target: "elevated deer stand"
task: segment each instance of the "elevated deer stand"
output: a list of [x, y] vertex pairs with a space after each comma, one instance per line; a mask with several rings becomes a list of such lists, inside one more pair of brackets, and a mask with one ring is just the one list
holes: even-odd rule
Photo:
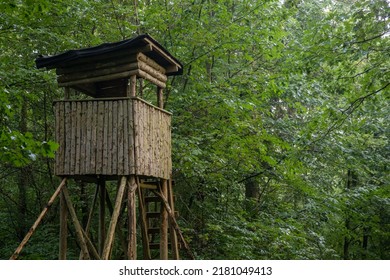
[[[168, 76], [182, 74], [182, 64], [149, 35], [141, 35], [132, 39], [85, 49], [73, 50], [55, 56], [38, 58], [36, 62], [38, 68], [56, 69], [58, 85], [65, 88], [64, 99], [54, 102], [56, 122], [56, 140], [60, 145], [55, 158], [55, 174], [63, 178], [60, 185], [41, 214], [11, 258], [16, 259], [24, 246], [56, 198], [60, 195], [60, 234], [59, 259], [67, 259], [68, 216], [72, 222], [81, 251], [79, 259], [110, 259], [116, 231], [121, 242], [123, 250], [128, 259], [137, 259], [137, 215], [140, 220], [140, 235], [142, 239], [143, 259], [152, 259], [152, 251], [158, 250], [160, 259], [179, 259], [179, 241], [192, 257], [175, 219], [174, 202], [171, 175], [171, 114], [163, 109], [163, 90], [166, 86]], [[77, 217], [67, 186], [67, 179], [74, 179], [81, 182], [96, 184], [96, 189], [87, 225], [83, 228]], [[146, 80], [157, 87], [157, 105], [155, 106], [143, 100], [138, 93], [142, 92], [142, 87], [138, 87], [137, 79], [142, 86], [142, 80]], [[91, 240], [89, 233], [96, 204], [99, 205], [98, 236], [97, 247]], [[109, 198], [106, 182], [114, 180], [118, 181], [118, 186], [114, 206]], [[122, 228], [117, 226], [123, 213], [126, 213], [127, 238], [123, 236]], [[111, 218], [107, 221], [106, 207], [110, 210]], [[81, 93], [85, 95], [84, 99], [77, 98]]]

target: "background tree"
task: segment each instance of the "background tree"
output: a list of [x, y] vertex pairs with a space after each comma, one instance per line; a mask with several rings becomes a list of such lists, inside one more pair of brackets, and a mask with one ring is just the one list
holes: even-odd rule
[[[47, 200], [57, 182], [51, 171], [53, 153], [56, 148], [53, 138], [54, 117], [51, 108], [52, 101], [62, 95], [56, 87], [54, 73], [35, 70], [34, 59], [40, 54], [55, 54], [67, 50], [121, 40], [147, 31], [184, 63], [184, 75], [171, 79], [165, 94], [165, 108], [173, 113], [173, 157], [175, 188], [181, 225], [198, 259], [389, 259], [390, 244], [389, 127], [389, 4], [386, 0], [340, 1], [248, 1], [244, 0], [144, 1], [103, 0], [99, 1], [6, 1], [0, 3], [0, 151], [0, 219], [0, 257], [8, 258]], [[57, 258], [58, 219], [55, 209], [25, 249], [23, 258]], [[74, 193], [83, 194], [78, 201], [81, 211], [87, 211], [81, 197], [88, 201], [90, 192], [74, 184]], [[78, 258], [77, 243], [71, 242], [72, 256]], [[144, 98], [155, 96], [144, 84]]]

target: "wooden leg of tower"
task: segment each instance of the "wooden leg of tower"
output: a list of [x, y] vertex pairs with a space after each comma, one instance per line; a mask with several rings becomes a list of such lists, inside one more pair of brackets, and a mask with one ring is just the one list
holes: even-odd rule
[[[169, 219], [170, 223], [170, 236], [172, 253], [172, 257], [174, 260], [178, 260], [180, 258], [179, 256], [178, 241], [175, 229], [174, 228], [172, 219]], [[168, 199], [172, 212], [175, 213], [174, 200], [172, 184], [172, 182], [171, 178], [168, 182]]]
[[[166, 209], [162, 204], [161, 209], [161, 216], [160, 237], [160, 259], [163, 260], [167, 260], [168, 258], [168, 214]], [[168, 190], [168, 182], [166, 179], [162, 179], [161, 182], [161, 187], [160, 191], [163, 196], [167, 198]]]
[[83, 235], [83, 230], [77, 218], [76, 212], [73, 206], [68, 192], [66, 187], [65, 186], [62, 192], [62, 193], [66, 202], [69, 212], [70, 216], [75, 228], [77, 238], [82, 252], [81, 259], [90, 259], [90, 255], [89, 254], [87, 245], [84, 234]]
[[98, 248], [100, 256], [102, 255], [104, 247], [105, 238], [106, 234], [105, 223], [105, 211], [106, 191], [105, 182], [106, 181], [102, 180], [98, 182], [99, 194], [99, 225]]
[[128, 201], [127, 199], [128, 207], [128, 249], [127, 253], [128, 259], [133, 260], [137, 259], [137, 251], [136, 228], [136, 200], [135, 202], [136, 197], [135, 195], [138, 187], [135, 176], [130, 176], [128, 183]]
[[59, 255], [59, 259], [62, 260], [66, 260], [67, 250], [67, 239], [68, 231], [67, 224], [68, 210], [65, 199], [63, 193], [61, 193], [60, 198], [60, 234]]
[[146, 261], [151, 259], [151, 254], [149, 245], [148, 224], [146, 216], [146, 213], [145, 204], [143, 192], [139, 185], [138, 186], [138, 193], [139, 209], [141, 221], [142, 244], [143, 248], [143, 257]]
[[110, 258], [113, 243], [115, 232], [115, 231], [119, 216], [124, 195], [126, 189], [126, 185], [127, 179], [125, 176], [122, 176], [119, 187], [113, 212], [110, 223], [107, 233], [107, 235], [104, 246], [102, 257], [102, 259], [106, 260]]
[[[123, 233], [121, 227], [122, 226], [120, 226], [116, 228], [116, 234], [117, 234], [120, 241], [121, 246], [125, 255], [127, 254], [127, 247], [128, 247], [126, 238]], [[106, 201], [107, 207], [111, 216], [112, 216], [114, 210], [106, 187]]]

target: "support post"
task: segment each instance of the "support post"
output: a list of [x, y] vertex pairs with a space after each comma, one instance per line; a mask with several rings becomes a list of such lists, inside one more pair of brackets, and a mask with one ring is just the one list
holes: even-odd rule
[[106, 192], [105, 181], [103, 180], [99, 180], [98, 184], [99, 192], [99, 232], [98, 241], [99, 247], [98, 245], [99, 254], [102, 255], [104, 247], [105, 237], [106, 233], [105, 226], [105, 210]]
[[77, 239], [78, 239], [81, 250], [81, 254], [80, 258], [83, 259], [90, 259], [90, 256], [88, 250], [87, 243], [85, 237], [83, 233], [83, 230], [81, 225], [77, 218], [76, 212], [71, 201], [68, 191], [66, 187], [64, 187], [62, 193], [64, 195], [64, 199], [66, 202], [68, 210], [75, 228]]
[[162, 109], [163, 109], [164, 105], [163, 94], [163, 88], [159, 87], [157, 87], [157, 106]]
[[109, 227], [107, 232], [107, 236], [105, 242], [102, 257], [102, 259], [106, 260], [110, 258], [113, 243], [115, 232], [115, 231], [119, 216], [122, 202], [126, 187], [127, 178], [124, 176], [122, 176], [118, 190], [118, 191], [114, 208]]
[[127, 91], [127, 96], [130, 97], [136, 97], [136, 90], [137, 76], [135, 75], [131, 75], [129, 81]]
[[60, 234], [59, 255], [59, 260], [66, 260], [67, 252], [67, 239], [68, 231], [67, 224], [68, 210], [65, 199], [63, 194], [61, 192], [60, 199]]
[[133, 175], [129, 177], [128, 184], [128, 196], [127, 200], [128, 214], [128, 248], [127, 253], [128, 259], [133, 260], [137, 259], [137, 250], [136, 227], [136, 209], [135, 194], [138, 187], [135, 176]]
[[[172, 254], [172, 258], [175, 260], [179, 260], [179, 253], [178, 242], [176, 232], [174, 228], [172, 219], [169, 219], [170, 229], [170, 237]], [[172, 181], [170, 178], [168, 181], [168, 201], [170, 205], [172, 213], [175, 214], [174, 201], [173, 190]]]
[[190, 249], [188, 244], [185, 240], [183, 235], [175, 218], [174, 214], [171, 209], [169, 205], [169, 203], [167, 199], [162, 193], [157, 191], [153, 191], [156, 195], [160, 197], [167, 211], [172, 223], [172, 225], [174, 228], [180, 241], [187, 253], [189, 257], [193, 260], [195, 259], [195, 258]]
[[143, 251], [143, 256], [145, 260], [150, 260], [151, 258], [151, 254], [149, 244], [148, 225], [146, 215], [146, 211], [144, 201], [143, 191], [139, 185], [139, 183], [137, 179], [138, 189], [139, 211], [140, 212], [141, 224], [142, 243]]
[[[160, 236], [160, 259], [163, 260], [167, 260], [168, 258], [168, 215], [166, 207], [165, 208], [163, 204], [161, 206], [161, 215]], [[160, 191], [163, 196], [167, 198], [168, 191], [168, 187], [167, 180], [165, 179], [161, 179], [161, 187]]]

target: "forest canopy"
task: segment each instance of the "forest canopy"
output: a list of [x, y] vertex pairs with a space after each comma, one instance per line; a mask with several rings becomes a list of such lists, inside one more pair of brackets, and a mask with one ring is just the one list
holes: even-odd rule
[[[47, 202], [60, 180], [53, 175], [53, 157], [58, 146], [54, 137], [54, 118], [52, 102], [63, 97], [63, 90], [57, 87], [55, 71], [36, 70], [35, 59], [40, 55], [54, 55], [68, 50], [94, 46], [107, 42], [116, 42], [147, 32], [183, 63], [184, 74], [169, 79], [164, 95], [164, 108], [173, 113], [172, 136], [173, 174], [179, 225], [197, 259], [390, 259], [390, 128], [389, 124], [390, 56], [390, 3], [386, 0], [179, 0], [162, 1], [140, 0], [53, 1], [45, 0], [2, 0], [0, 7], [0, 259], [8, 259]], [[20, 256], [25, 259], [56, 259], [58, 255], [59, 206], [57, 202]], [[81, 216], [87, 213], [93, 192], [75, 183], [72, 188]], [[73, 235], [70, 256], [78, 259], [79, 251]], [[153, 101], [155, 93], [145, 85], [145, 98]]]

